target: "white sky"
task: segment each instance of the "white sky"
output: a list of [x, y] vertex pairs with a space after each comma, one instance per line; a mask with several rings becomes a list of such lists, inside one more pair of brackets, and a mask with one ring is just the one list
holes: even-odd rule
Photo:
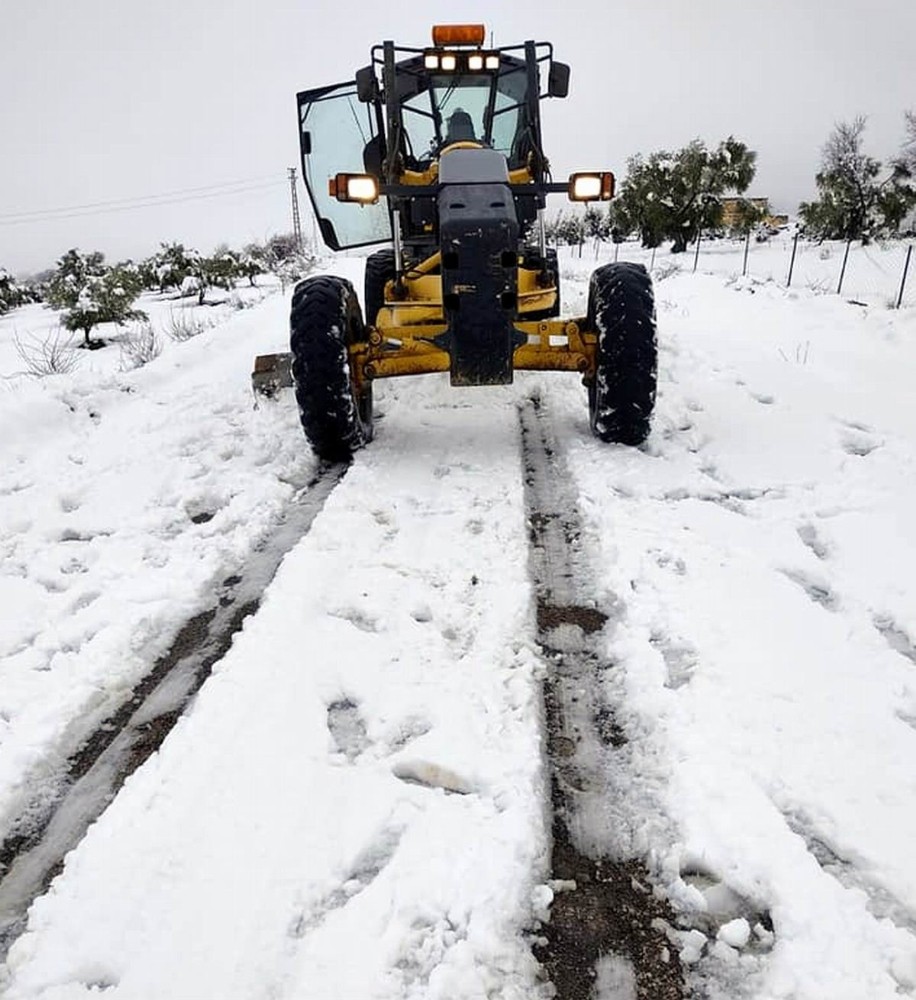
[[[389, 37], [405, 45], [426, 45], [432, 22], [483, 21], [499, 45], [529, 39], [554, 41], [556, 57], [572, 65], [570, 97], [544, 108], [545, 144], [557, 177], [575, 168], [609, 167], [623, 178], [630, 154], [681, 146], [697, 136], [713, 145], [732, 132], [758, 151], [758, 174], [750, 193], [769, 197], [777, 210], [793, 212], [799, 200], [812, 196], [820, 148], [835, 121], [868, 115], [867, 147], [881, 160], [897, 154], [903, 135], [903, 110], [916, 107], [916, 3], [906, 0], [773, 1], [756, 5], [724, 0], [660, 0], [638, 4], [573, 1], [545, 7], [477, 0], [392, 5], [339, 2], [156, 0], [3, 0], [0, 56], [0, 264], [19, 272], [50, 266], [69, 246], [102, 250], [111, 258], [144, 257], [165, 240], [180, 240], [207, 253], [221, 240], [237, 245], [291, 228], [286, 169], [297, 161], [296, 90], [347, 79], [368, 60], [370, 46]], [[180, 203], [10, 224], [9, 216], [187, 190], [199, 189]], [[230, 196], [202, 189], [247, 182]]]

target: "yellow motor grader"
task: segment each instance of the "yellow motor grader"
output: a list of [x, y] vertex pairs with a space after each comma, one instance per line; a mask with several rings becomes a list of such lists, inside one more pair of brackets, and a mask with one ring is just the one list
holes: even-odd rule
[[552, 44], [530, 41], [507, 47], [486, 46], [484, 25], [440, 25], [433, 28], [431, 46], [407, 49], [387, 40], [371, 49], [371, 62], [350, 81], [297, 94], [303, 176], [324, 243], [333, 251], [386, 244], [366, 256], [363, 310], [352, 284], [344, 278], [321, 274], [300, 281], [291, 296], [290, 353], [257, 358], [253, 378], [256, 390], [268, 391], [291, 374], [304, 432], [321, 459], [344, 460], [372, 438], [372, 389], [376, 379], [447, 371], [454, 386], [480, 386], [511, 383], [514, 370], [556, 370], [582, 373], [593, 432], [601, 440], [636, 445], [648, 435], [656, 390], [656, 332], [652, 279], [641, 265], [614, 262], [596, 268], [591, 277], [586, 316], [562, 318], [557, 250], [547, 246], [544, 219], [547, 194], [562, 193], [577, 203], [612, 199], [615, 179], [610, 172], [574, 172], [565, 183], [553, 183], [541, 140], [540, 100], [567, 97], [570, 67], [553, 59]]

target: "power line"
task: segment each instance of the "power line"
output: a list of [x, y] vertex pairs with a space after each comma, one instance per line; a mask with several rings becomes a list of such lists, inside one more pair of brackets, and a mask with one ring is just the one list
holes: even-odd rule
[[0, 221], [50, 214], [68, 213], [110, 207], [132, 207], [134, 203], [138, 203], [170, 198], [174, 196], [190, 195], [202, 192], [215, 192], [222, 189], [234, 188], [244, 185], [251, 185], [265, 183], [277, 183], [277, 175], [268, 175], [259, 177], [190, 188], [172, 190], [155, 194], [134, 196], [84, 204], [0, 215]]
[[276, 175], [270, 175], [270, 179], [259, 178], [178, 190], [154, 195], [139, 196], [58, 208], [0, 215], [0, 225], [8, 225], [73, 218], [160, 206], [198, 200], [231, 196], [267, 189], [286, 183], [286, 179]]

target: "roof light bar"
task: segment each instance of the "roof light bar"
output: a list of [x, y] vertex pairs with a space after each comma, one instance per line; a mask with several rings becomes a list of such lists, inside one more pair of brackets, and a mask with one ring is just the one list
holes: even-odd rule
[[478, 72], [498, 70], [500, 66], [500, 58], [498, 54], [480, 51], [466, 53], [459, 51], [445, 51], [429, 49], [424, 51], [423, 62], [425, 69], [435, 71], [454, 72], [459, 70], [465, 70], [469, 72]]

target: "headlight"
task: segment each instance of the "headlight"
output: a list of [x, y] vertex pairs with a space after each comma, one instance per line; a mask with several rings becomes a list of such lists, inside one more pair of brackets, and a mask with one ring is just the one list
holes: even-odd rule
[[379, 186], [377, 178], [368, 174], [345, 174], [341, 173], [330, 179], [329, 184], [329, 192], [331, 196], [342, 202], [354, 202], [362, 204], [373, 204], [377, 202], [379, 197]]
[[571, 201], [585, 201], [610, 200], [614, 194], [614, 175], [610, 172], [581, 172], [572, 174], [569, 178], [568, 196]]

